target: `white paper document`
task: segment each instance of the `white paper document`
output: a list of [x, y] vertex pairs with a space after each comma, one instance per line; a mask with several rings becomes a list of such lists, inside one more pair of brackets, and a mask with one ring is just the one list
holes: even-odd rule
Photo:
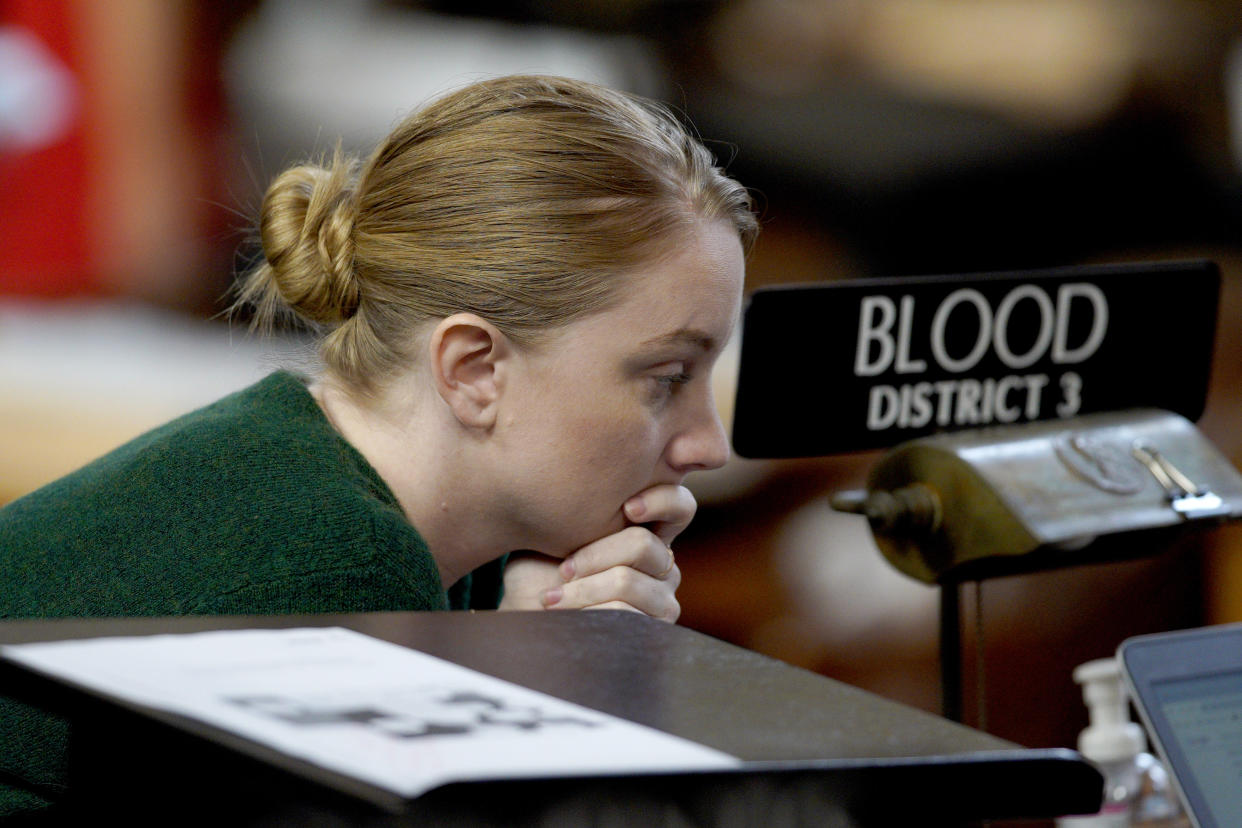
[[447, 782], [522, 777], [723, 769], [740, 765], [740, 760], [705, 746], [540, 693], [422, 653], [341, 628], [305, 628], [282, 630], [240, 630], [13, 645], [0, 648], [5, 657], [55, 677], [138, 704], [190, 717], [298, 758], [410, 798]]

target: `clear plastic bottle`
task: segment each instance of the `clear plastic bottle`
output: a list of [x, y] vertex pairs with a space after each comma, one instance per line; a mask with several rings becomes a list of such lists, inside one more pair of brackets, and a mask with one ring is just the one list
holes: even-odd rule
[[1089, 712], [1089, 725], [1079, 736], [1078, 749], [1083, 756], [1097, 766], [1106, 779], [1101, 810], [1095, 814], [1062, 817], [1057, 820], [1057, 828], [1186, 828], [1189, 822], [1180, 805], [1167, 772], [1161, 761], [1148, 752], [1146, 735], [1141, 727], [1130, 719], [1128, 704], [1122, 683], [1120, 667], [1115, 659], [1107, 658], [1081, 664], [1073, 673], [1074, 680], [1083, 687], [1083, 696]]

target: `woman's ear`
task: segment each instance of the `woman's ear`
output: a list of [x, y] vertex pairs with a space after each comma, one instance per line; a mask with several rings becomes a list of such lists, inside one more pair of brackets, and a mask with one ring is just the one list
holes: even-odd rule
[[429, 342], [430, 369], [437, 391], [460, 423], [468, 428], [489, 429], [495, 424], [498, 401], [503, 383], [503, 375], [512, 347], [507, 337], [495, 326], [474, 314], [458, 313], [441, 320], [432, 331]]

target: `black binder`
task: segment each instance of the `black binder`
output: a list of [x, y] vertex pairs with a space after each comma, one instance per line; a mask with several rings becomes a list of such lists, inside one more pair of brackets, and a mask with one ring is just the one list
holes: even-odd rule
[[988, 819], [1037, 818], [1092, 811], [1099, 806], [1103, 780], [1095, 769], [1071, 749], [1028, 749], [682, 628], [621, 611], [543, 613], [384, 613], [364, 615], [24, 621], [0, 622], [0, 645], [52, 640], [228, 629], [341, 626], [425, 652], [547, 694], [706, 745], [744, 760], [739, 768], [719, 771], [454, 782], [410, 800], [196, 721], [111, 698], [49, 678], [0, 657], [2, 691], [68, 716], [73, 724], [71, 795], [59, 816], [115, 814], [132, 824], [145, 821], [245, 825], [825, 825], [829, 826], [958, 825]]

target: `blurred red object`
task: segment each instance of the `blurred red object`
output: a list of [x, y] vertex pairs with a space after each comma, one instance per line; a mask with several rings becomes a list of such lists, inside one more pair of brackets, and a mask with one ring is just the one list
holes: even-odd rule
[[6, 0], [0, 4], [0, 34], [3, 38], [3, 63], [0, 67], [0, 96], [4, 101], [0, 115], [0, 294], [51, 297], [94, 292], [97, 288], [91, 266], [92, 255], [88, 229], [90, 160], [79, 80], [82, 76], [82, 55], [65, 0]]

